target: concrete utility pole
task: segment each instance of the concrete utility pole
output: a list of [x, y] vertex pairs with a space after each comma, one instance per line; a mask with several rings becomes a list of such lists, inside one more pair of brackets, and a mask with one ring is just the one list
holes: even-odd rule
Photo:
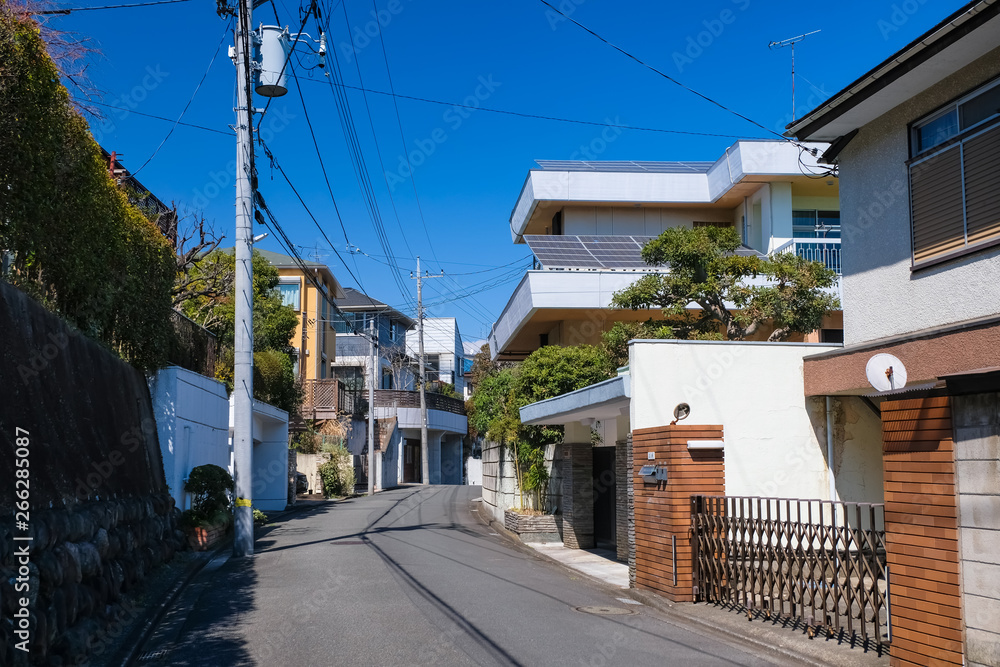
[[374, 386], [376, 375], [375, 368], [376, 358], [375, 351], [376, 347], [375, 343], [377, 332], [375, 321], [376, 314], [369, 322], [369, 332], [370, 336], [369, 343], [370, 350], [369, 359], [369, 394], [368, 419], [368, 475], [367, 490], [369, 497], [375, 494], [375, 456], [374, 449], [375, 435], [374, 430], [375, 426], [374, 411]]
[[251, 102], [249, 89], [252, 6], [250, 0], [239, 0], [236, 27], [237, 104], [236, 113], [237, 151], [235, 218], [236, 227], [235, 246], [235, 319], [234, 409], [233, 435], [235, 486], [235, 535], [232, 554], [236, 557], [253, 555], [252, 482], [253, 440], [253, 363], [252, 320], [253, 304], [252, 281], [252, 243], [253, 191], [251, 181], [252, 131], [250, 113]]
[[429, 484], [429, 464], [426, 395], [426, 381], [424, 343], [424, 313], [422, 303], [422, 278], [437, 278], [443, 276], [443, 270], [441, 275], [424, 276], [421, 270], [420, 257], [416, 256], [417, 266], [416, 276], [410, 275], [417, 280], [418, 322], [419, 367], [420, 387], [419, 391], [421, 415], [421, 464], [422, 484]]

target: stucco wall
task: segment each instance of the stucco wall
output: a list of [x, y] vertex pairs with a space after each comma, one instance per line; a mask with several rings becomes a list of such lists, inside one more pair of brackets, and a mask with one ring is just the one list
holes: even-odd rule
[[[819, 344], [679, 341], [636, 341], [630, 345], [630, 371], [632, 379], [631, 423], [633, 430], [668, 425], [675, 406], [683, 401], [691, 406], [689, 424], [723, 424], [725, 434], [727, 495], [830, 499], [827, 453], [825, 399], [804, 397], [802, 357], [836, 348]], [[834, 466], [842, 472], [836, 488], [843, 501], [882, 501], [880, 480], [869, 468], [881, 469], [881, 438], [873, 416], [864, 415], [862, 406], [844, 402], [838, 412], [835, 401], [834, 414], [841, 422], [834, 427]]]
[[1000, 310], [1000, 250], [987, 251], [912, 273], [908, 193], [908, 124], [1000, 73], [1000, 48], [863, 127], [840, 156], [840, 182], [843, 246], [843, 304], [845, 315], [845, 343], [849, 345], [935, 326], [992, 315]]
[[230, 450], [228, 440], [228, 424], [229, 402], [225, 387], [222, 383], [185, 369], [175, 366], [161, 369], [148, 380], [166, 480], [177, 507], [183, 510], [190, 509], [191, 501], [190, 494], [184, 491], [183, 484], [192, 469], [200, 465], [213, 464], [223, 468], [230, 467]]

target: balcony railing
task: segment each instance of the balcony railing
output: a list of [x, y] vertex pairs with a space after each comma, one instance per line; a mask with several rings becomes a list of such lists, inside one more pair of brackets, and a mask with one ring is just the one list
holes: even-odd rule
[[808, 260], [821, 262], [828, 268], [835, 271], [838, 275], [842, 275], [841, 255], [841, 238], [795, 238], [778, 247], [772, 254], [777, 254], [783, 252], [793, 252], [798, 256]]
[[303, 382], [304, 396], [302, 411], [303, 416], [308, 419], [324, 419], [333, 418], [340, 414], [352, 414], [359, 408], [363, 409], [367, 406], [359, 405], [355, 394], [347, 390], [342, 382], [335, 379], [311, 379]]
[[[386, 390], [375, 390], [375, 407], [420, 408], [420, 395], [418, 391]], [[464, 400], [431, 392], [426, 392], [426, 402], [428, 410], [437, 410], [462, 415], [466, 414]]]

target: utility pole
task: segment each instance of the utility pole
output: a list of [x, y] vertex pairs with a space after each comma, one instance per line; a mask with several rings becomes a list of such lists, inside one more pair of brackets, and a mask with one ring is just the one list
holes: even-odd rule
[[421, 415], [421, 464], [422, 484], [429, 485], [429, 463], [426, 394], [426, 380], [424, 342], [424, 313], [422, 303], [422, 279], [443, 277], [443, 270], [441, 275], [430, 275], [424, 276], [421, 270], [420, 257], [416, 257], [417, 267], [416, 276], [411, 275], [411, 279], [415, 277], [417, 281], [417, 301], [419, 370], [420, 386], [419, 390]]
[[797, 42], [801, 41], [807, 36], [821, 32], [817, 30], [780, 41], [773, 41], [768, 44], [769, 49], [776, 48], [782, 48], [788, 45], [791, 49], [791, 67], [792, 89], [792, 121], [794, 121], [796, 113], [795, 102], [795, 62], [794, 58], [795, 46]]
[[236, 114], [237, 152], [235, 219], [236, 226], [235, 247], [235, 353], [233, 398], [234, 402], [234, 420], [233, 431], [235, 494], [235, 535], [232, 555], [240, 557], [253, 555], [252, 484], [253, 438], [253, 388], [252, 327], [253, 298], [252, 287], [252, 239], [253, 191], [251, 170], [253, 145], [252, 141], [250, 75], [252, 7], [251, 0], [238, 0], [236, 28], [237, 103]]
[[375, 458], [374, 447], [375, 437], [374, 430], [375, 426], [374, 411], [374, 385], [376, 376], [375, 367], [376, 358], [375, 353], [376, 346], [375, 341], [376, 332], [375, 319], [376, 315], [369, 322], [369, 353], [369, 369], [368, 442], [368, 475], [367, 490], [369, 496], [373, 496], [375, 491]]

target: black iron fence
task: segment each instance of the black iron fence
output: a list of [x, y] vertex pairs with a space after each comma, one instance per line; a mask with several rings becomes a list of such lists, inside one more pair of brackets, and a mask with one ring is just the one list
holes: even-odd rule
[[889, 642], [886, 577], [884, 505], [810, 500], [723, 496], [691, 496], [695, 600], [726, 604], [746, 611], [751, 619], [755, 614], [805, 624], [811, 637], [820, 631], [882, 652]]

